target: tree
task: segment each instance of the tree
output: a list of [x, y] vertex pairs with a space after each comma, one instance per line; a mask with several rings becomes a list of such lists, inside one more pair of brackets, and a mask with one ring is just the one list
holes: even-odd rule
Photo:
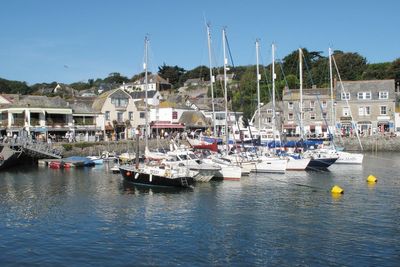
[[123, 76], [121, 76], [121, 74], [117, 72], [112, 72], [114, 73], [110, 73], [108, 77], [104, 79], [104, 82], [112, 84], [121, 84], [125, 82], [125, 83], [130, 81], [129, 80], [127, 77]]
[[334, 51], [333, 55], [335, 60], [342, 80], [360, 80], [364, 71], [365, 71], [367, 67], [367, 63], [366, 59], [357, 53], [345, 53], [341, 51]]
[[388, 78], [395, 79], [400, 79], [400, 58], [397, 59], [393, 61], [388, 69]]
[[389, 68], [391, 67], [392, 63], [388, 62], [384, 63], [380, 63], [372, 64], [368, 64], [365, 70], [362, 75], [362, 79], [364, 80], [383, 79], [387, 78], [391, 75], [390, 74]]
[[186, 80], [191, 79], [202, 79], [209, 82], [210, 78], [209, 68], [205, 66], [199, 66], [189, 71], [188, 71], [181, 76], [181, 83], [184, 83]]
[[181, 81], [181, 77], [185, 72], [186, 71], [182, 68], [177, 66], [178, 65], [172, 66], [167, 66], [164, 62], [163, 66], [159, 66], [158, 69], [158, 73], [162, 78], [166, 79], [172, 84], [174, 88], [176, 88], [182, 85]]

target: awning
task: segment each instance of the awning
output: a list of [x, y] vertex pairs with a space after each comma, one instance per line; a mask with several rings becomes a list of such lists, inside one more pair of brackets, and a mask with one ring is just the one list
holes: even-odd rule
[[70, 109], [46, 109], [45, 111], [49, 114], [72, 114], [72, 110]]
[[22, 109], [11, 109], [7, 111], [9, 111], [9, 113], [17, 114], [20, 114], [24, 112], [26, 110]]
[[284, 124], [283, 127], [285, 129], [296, 129], [296, 125], [294, 124]]
[[185, 127], [185, 126], [181, 124], [167, 123], [155, 123], [150, 127], [153, 129], [167, 129], [165, 128], [172, 129], [184, 129]]

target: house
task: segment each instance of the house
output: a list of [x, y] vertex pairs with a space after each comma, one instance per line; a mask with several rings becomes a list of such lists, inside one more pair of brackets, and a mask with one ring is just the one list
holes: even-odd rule
[[100, 123], [97, 125], [96, 121], [104, 121], [104, 114], [99, 113], [92, 108], [92, 105], [95, 99], [89, 100], [83, 96], [81, 99], [76, 99], [72, 102], [70, 102], [70, 106], [72, 109], [72, 126], [70, 127], [72, 136], [74, 136], [76, 141], [99, 141], [104, 139], [104, 123]]
[[0, 105], [0, 107], [2, 134], [6, 132], [10, 136], [19, 135], [23, 132], [28, 135], [40, 140], [47, 140], [49, 135], [50, 136], [56, 139], [62, 138], [66, 133], [70, 131], [73, 123], [72, 118], [72, 110], [68, 102], [59, 97], [53, 97], [30, 95], [11, 95], [7, 99], [12, 99], [9, 103]]
[[195, 78], [193, 79], [189, 79], [185, 81], [183, 85], [186, 87], [192, 87], [203, 86], [207, 86], [209, 85], [209, 81], [204, 81], [204, 78]]
[[[266, 128], [272, 129], [273, 125], [276, 129], [280, 131], [282, 129], [284, 116], [283, 113], [283, 102], [281, 101], [276, 101], [275, 106], [275, 120], [273, 124], [273, 104], [272, 102], [268, 102], [267, 104], [261, 106], [260, 109], [260, 121], [261, 129]], [[253, 116], [251, 120], [252, 124], [258, 128], [259, 118], [258, 109], [256, 109]]]
[[[163, 98], [159, 92], [157, 91], [151, 90], [153, 91], [147, 91], [147, 100], [148, 105], [150, 105], [154, 106], [158, 105]], [[145, 100], [146, 96], [146, 92], [144, 91], [134, 91], [130, 93], [131, 97], [135, 100], [133, 101], [144, 100]]]
[[134, 118], [137, 111], [134, 101], [130, 94], [122, 89], [116, 89], [105, 92], [96, 98], [92, 105], [93, 110], [98, 113], [104, 114], [104, 117], [97, 117], [96, 125], [102, 125], [102, 129], [104, 129], [104, 134], [105, 140], [116, 140], [130, 138], [132, 137], [132, 130], [138, 125]]
[[[164, 79], [160, 76], [156, 74], [149, 74], [147, 80], [147, 91], [159, 91], [168, 90], [172, 88], [172, 86], [168, 81]], [[129, 92], [132, 92], [136, 90], [140, 91], [144, 91], [146, 90], [146, 86], [145, 77], [143, 77], [130, 84], [126, 84], [121, 86]]]
[[[282, 131], [288, 136], [304, 134], [314, 136], [328, 135], [330, 131], [332, 131], [335, 119], [332, 113], [332, 105], [330, 89], [328, 88], [308, 88], [302, 90], [302, 119], [300, 119], [300, 89], [292, 89], [284, 88], [282, 99], [283, 109], [283, 124]], [[302, 121], [303, 131], [301, 129], [300, 123]]]
[[357, 130], [361, 135], [371, 135], [375, 133], [387, 133], [395, 131], [395, 104], [396, 100], [395, 89], [395, 80], [390, 79], [388, 80], [347, 81], [336, 84], [336, 112], [337, 128], [342, 134], [347, 135], [354, 134], [353, 130]]

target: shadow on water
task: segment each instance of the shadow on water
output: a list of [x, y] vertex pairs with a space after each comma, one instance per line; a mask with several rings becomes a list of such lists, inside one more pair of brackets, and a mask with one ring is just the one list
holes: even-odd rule
[[166, 185], [165, 187], [161, 186], [151, 186], [135, 184], [127, 181], [123, 180], [121, 184], [120, 189], [123, 194], [131, 194], [135, 195], [142, 194], [177, 194], [185, 192], [193, 192], [193, 189], [191, 188], [168, 187]]

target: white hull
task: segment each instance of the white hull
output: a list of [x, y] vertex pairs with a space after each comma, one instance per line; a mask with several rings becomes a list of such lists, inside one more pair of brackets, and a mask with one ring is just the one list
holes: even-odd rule
[[251, 171], [253, 172], [262, 173], [285, 173], [285, 172], [287, 168], [288, 160], [286, 159], [263, 158], [260, 162], [257, 162]]
[[221, 178], [224, 180], [240, 180], [242, 175], [241, 172], [241, 168], [237, 166], [230, 166], [226, 165], [228, 166], [221, 166], [221, 170], [213, 177], [220, 178]]
[[336, 152], [339, 154], [339, 158], [336, 160], [335, 164], [362, 164], [363, 158], [364, 155], [362, 154], [339, 151], [340, 152]]
[[309, 158], [307, 158], [295, 159], [291, 157], [288, 157], [288, 161], [286, 170], [305, 170], [309, 163], [311, 159]]

